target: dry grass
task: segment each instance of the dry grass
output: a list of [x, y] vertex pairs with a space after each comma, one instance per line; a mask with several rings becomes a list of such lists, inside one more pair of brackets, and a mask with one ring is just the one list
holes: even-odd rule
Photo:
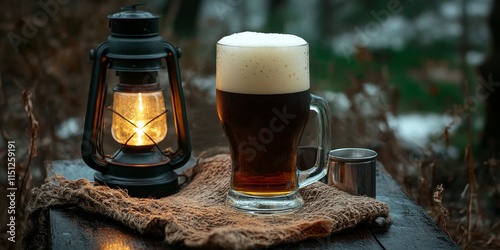
[[[105, 5], [90, 1], [86, 3], [88, 10], [96, 10], [92, 12], [75, 12], [71, 1], [65, 6], [59, 6], [58, 12], [48, 20], [47, 24], [37, 28], [36, 34], [25, 43], [20, 44], [18, 54], [7, 38], [1, 40], [0, 49], [2, 59], [0, 65], [0, 108], [2, 112], [0, 118], [0, 162], [7, 162], [7, 141], [15, 141], [16, 149], [16, 236], [16, 244], [7, 240], [7, 202], [0, 202], [0, 210], [3, 214], [0, 218], [0, 245], [5, 249], [17, 249], [21, 240], [24, 223], [26, 219], [25, 207], [30, 197], [31, 188], [41, 183], [46, 175], [46, 165], [55, 159], [66, 159], [79, 157], [80, 136], [62, 138], [57, 134], [57, 130], [62, 122], [71, 117], [82, 116], [86, 99], [82, 94], [87, 92], [90, 63], [87, 50], [95, 46], [95, 42], [106, 38], [105, 32], [81, 32], [81, 23], [95, 27], [106, 23], [106, 15], [120, 3]], [[41, 9], [34, 1], [32, 5], [13, 1], [1, 1], [0, 8], [10, 11], [0, 19], [0, 35], [4, 38], [11, 32], [22, 36], [23, 17], [30, 19]], [[0, 183], [2, 187], [7, 187], [7, 164], [3, 164], [1, 168]], [[7, 197], [6, 188], [0, 188], [0, 197]]]
[[[346, 94], [352, 106], [350, 114], [345, 118], [335, 121], [336, 127], [333, 132], [337, 137], [336, 147], [353, 146], [353, 140], [359, 146], [374, 148], [380, 153], [378, 159], [383, 162], [386, 168], [393, 176], [406, 190], [409, 196], [422, 206], [443, 230], [463, 249], [500, 249], [500, 216], [495, 205], [500, 189], [496, 177], [500, 174], [497, 158], [482, 162], [474, 159], [471, 147], [473, 136], [471, 126], [471, 120], [472, 114], [468, 114], [466, 121], [468, 142], [467, 146], [462, 149], [463, 160], [455, 160], [439, 155], [430, 148], [403, 148], [399, 143], [394, 132], [388, 128], [387, 113], [396, 110], [397, 101], [390, 100], [397, 97], [396, 91], [388, 83], [389, 77], [385, 71], [377, 69], [367, 68], [367, 72], [380, 70], [378, 74], [372, 73], [369, 78], [363, 79], [353, 78], [352, 87], [346, 90]], [[382, 92], [380, 98], [373, 99], [364, 91], [362, 86], [365, 81], [377, 85]], [[448, 148], [453, 138], [449, 132], [453, 122], [442, 128], [442, 133], [439, 137], [441, 143]], [[357, 97], [361, 96], [364, 102], [371, 102], [368, 106], [378, 107], [368, 115], [362, 113], [357, 104]], [[383, 126], [371, 126], [374, 124], [386, 124]], [[353, 136], [347, 139], [345, 135]]]

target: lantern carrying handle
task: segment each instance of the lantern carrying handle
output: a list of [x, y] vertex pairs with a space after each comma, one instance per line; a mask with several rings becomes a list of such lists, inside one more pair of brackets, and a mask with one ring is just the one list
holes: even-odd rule
[[82, 158], [88, 166], [98, 171], [103, 172], [107, 171], [106, 162], [96, 156], [98, 148], [96, 144], [99, 135], [100, 137], [103, 129], [101, 120], [103, 116], [106, 93], [106, 72], [109, 61], [106, 56], [109, 50], [109, 46], [108, 42], [104, 42], [95, 50], [90, 50], [90, 57], [93, 62], [92, 67], [92, 72], [87, 105], [81, 149]]
[[164, 42], [164, 46], [167, 53], [166, 59], [168, 71], [168, 75], [170, 84], [171, 99], [172, 105], [174, 123], [176, 131], [178, 148], [173, 154], [167, 165], [174, 168], [179, 168], [189, 161], [191, 154], [191, 143], [187, 120], [187, 116], [182, 85], [179, 62], [178, 59], [181, 57], [182, 53], [180, 49], [175, 47], [168, 42]]

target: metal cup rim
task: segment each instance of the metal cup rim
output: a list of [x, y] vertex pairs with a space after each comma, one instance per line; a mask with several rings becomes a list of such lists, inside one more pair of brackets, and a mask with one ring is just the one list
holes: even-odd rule
[[329, 152], [329, 159], [334, 161], [349, 162], [358, 162], [374, 160], [377, 156], [379, 154], [373, 150], [365, 148], [337, 148], [339, 149], [334, 149]]

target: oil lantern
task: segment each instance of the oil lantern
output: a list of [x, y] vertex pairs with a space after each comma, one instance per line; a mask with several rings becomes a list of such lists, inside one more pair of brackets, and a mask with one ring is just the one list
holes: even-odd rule
[[[90, 51], [90, 56], [93, 61], [81, 150], [83, 159], [86, 164], [97, 171], [94, 177], [96, 182], [115, 188], [127, 189], [130, 196], [141, 197], [163, 197], [177, 192], [180, 186], [177, 174], [173, 171], [187, 163], [191, 155], [191, 145], [178, 59], [182, 51], [162, 39], [159, 34], [159, 16], [146, 11], [138, 10], [135, 5], [122, 8], [120, 12], [108, 16], [111, 33], [108, 40], [99, 45], [97, 49]], [[167, 120], [173, 120], [177, 145], [174, 150], [170, 147], [161, 147], [159, 143], [166, 139], [167, 133]], [[115, 85], [110, 86], [113, 93], [108, 96], [108, 83], [107, 76], [108, 68], [116, 74]], [[168, 83], [162, 85], [159, 80], [165, 68], [168, 73]], [[112, 138], [114, 148], [105, 147], [105, 137]], [[166, 107], [165, 96], [171, 96], [171, 113]], [[169, 85], [170, 95], [165, 95], [163, 85]], [[112, 105], [107, 105], [107, 97], [112, 98]]]

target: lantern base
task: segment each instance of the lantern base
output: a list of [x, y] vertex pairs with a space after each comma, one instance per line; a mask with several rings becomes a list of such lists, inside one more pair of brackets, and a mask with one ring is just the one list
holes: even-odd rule
[[[110, 174], [104, 174], [100, 172], [95, 173], [94, 180], [100, 184], [110, 186], [108, 187], [115, 188], [126, 189], [130, 196], [142, 198], [159, 198], [174, 194], [179, 191], [180, 187], [179, 188], [178, 175], [173, 171], [165, 171], [163, 167], [163, 173], [156, 175], [155, 167], [151, 168], [138, 168], [134, 169], [126, 168], [123, 169], [124, 174], [119, 174], [123, 171], [113, 171], [116, 173]], [[142, 173], [138, 176], [143, 176], [149, 172], [154, 175], [150, 177], [124, 177], [126, 176], [130, 176], [130, 172], [140, 171]]]

